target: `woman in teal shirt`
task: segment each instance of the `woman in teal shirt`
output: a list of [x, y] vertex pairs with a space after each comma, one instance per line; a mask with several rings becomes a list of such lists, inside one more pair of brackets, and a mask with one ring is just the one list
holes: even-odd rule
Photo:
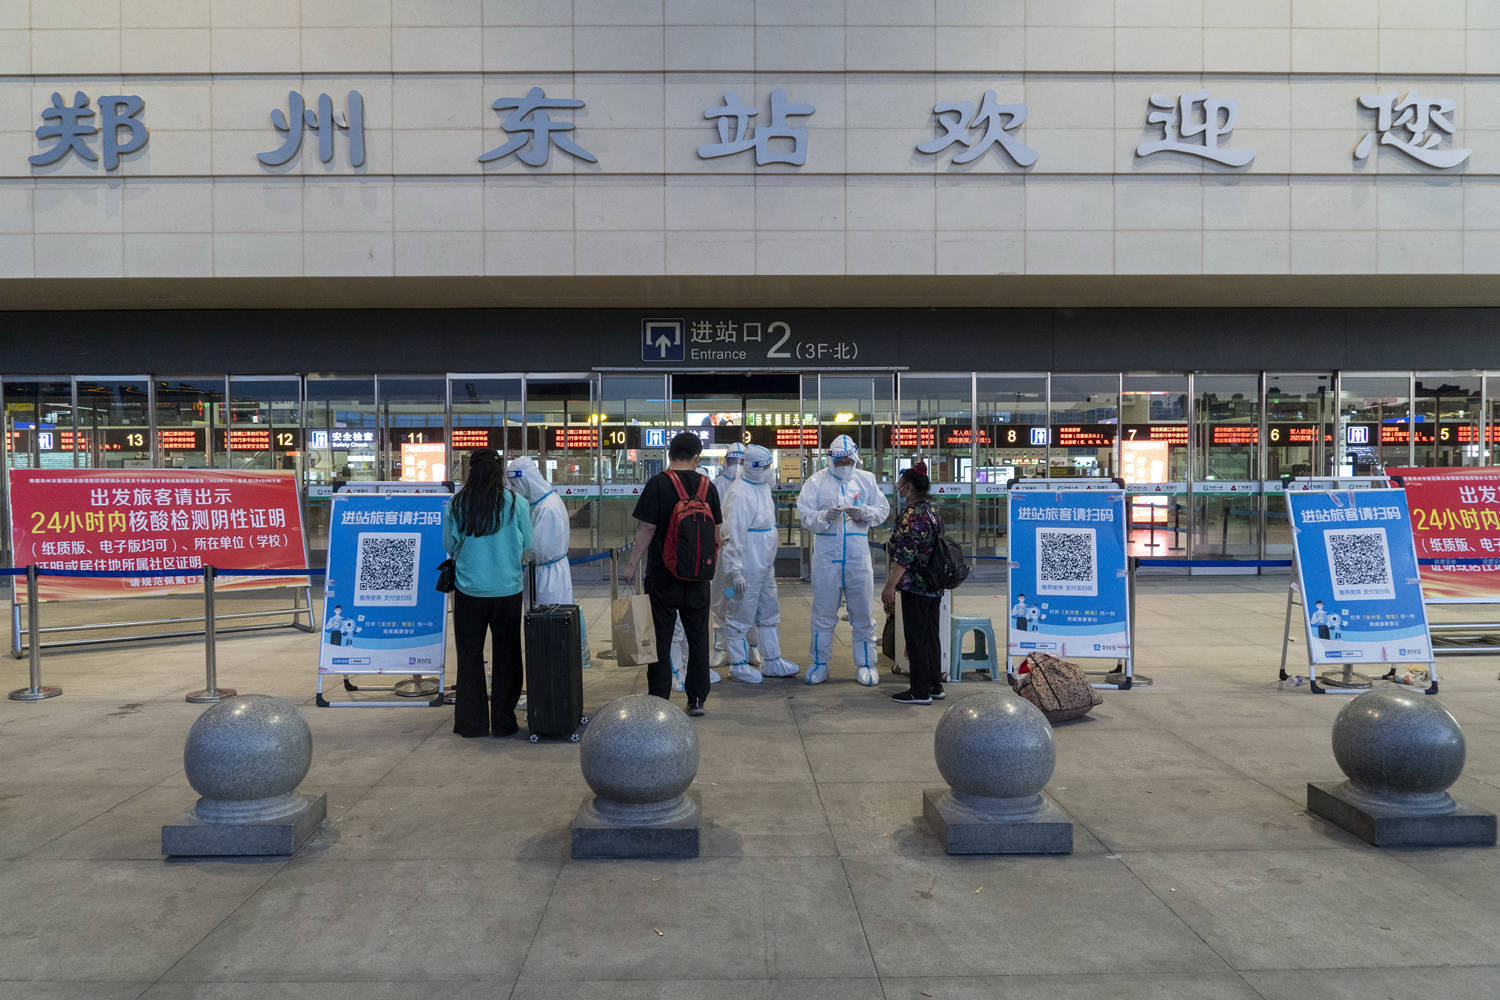
[[[523, 685], [521, 639], [523, 554], [532, 547], [532, 529], [527, 500], [504, 488], [500, 455], [491, 448], [471, 452], [468, 477], [443, 514], [444, 547], [456, 562], [453, 621], [457, 660], [454, 732], [466, 738], [490, 735], [505, 737], [519, 732], [515, 710]], [[493, 658], [493, 688], [487, 705], [483, 650], [486, 631], [491, 635]]]

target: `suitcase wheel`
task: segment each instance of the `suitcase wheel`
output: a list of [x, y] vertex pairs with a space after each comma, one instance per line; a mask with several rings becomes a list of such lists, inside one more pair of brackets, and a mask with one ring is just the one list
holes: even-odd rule
[[589, 716], [585, 715], [582, 715], [580, 721], [580, 726], [586, 726], [589, 722]]
[[540, 736], [534, 733], [529, 735], [529, 742], [535, 744], [540, 742]]
[[580, 740], [579, 734], [575, 732], [569, 735], [569, 743], [578, 743]]

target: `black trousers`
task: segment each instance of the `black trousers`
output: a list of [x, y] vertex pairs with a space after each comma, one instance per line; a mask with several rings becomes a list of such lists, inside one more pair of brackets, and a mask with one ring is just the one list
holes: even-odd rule
[[[521, 633], [522, 597], [520, 593], [503, 597], [474, 597], [455, 590], [453, 622], [457, 659], [454, 732], [462, 736], [508, 735], [518, 731], [515, 709], [523, 686], [522, 640]], [[493, 658], [493, 690], [487, 697], [484, 664], [484, 644], [487, 631], [491, 635]]]
[[939, 630], [941, 598], [900, 591], [903, 628], [910, 668], [910, 689], [917, 697], [928, 697], [933, 691], [941, 689], [943, 681]]
[[710, 581], [684, 581], [663, 572], [646, 578], [646, 591], [651, 600], [654, 628], [659, 658], [647, 668], [648, 693], [670, 701], [671, 689], [671, 646], [676, 620], [680, 614], [690, 653], [685, 668], [684, 687], [688, 701], [705, 701], [709, 695], [710, 625]]

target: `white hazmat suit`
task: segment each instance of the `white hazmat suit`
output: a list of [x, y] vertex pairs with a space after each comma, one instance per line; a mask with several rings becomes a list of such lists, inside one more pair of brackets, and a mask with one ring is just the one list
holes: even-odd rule
[[[730, 661], [726, 644], [727, 611], [724, 590], [727, 584], [721, 559], [717, 565], [711, 588], [711, 667], [727, 667]], [[746, 451], [744, 445], [735, 443], [726, 450], [723, 468], [713, 481], [722, 509], [730, 490], [741, 474]], [[757, 664], [761, 661], [757, 649], [758, 639], [753, 630], [750, 636], [751, 662]]]
[[[536, 563], [536, 590], [535, 599], [537, 604], [575, 604], [571, 571], [567, 556], [570, 537], [570, 523], [566, 505], [544, 477], [533, 459], [523, 456], [512, 460], [507, 467], [506, 485], [529, 500], [533, 532], [533, 553]], [[586, 632], [580, 615], [582, 665], [589, 666], [590, 658]]]
[[[800, 668], [782, 657], [779, 642], [780, 613], [774, 567], [778, 540], [775, 507], [770, 491], [772, 455], [767, 449], [754, 445], [747, 447], [742, 471], [723, 505], [725, 541], [720, 553], [720, 566], [733, 596], [727, 598], [727, 637], [731, 678], [750, 683], [760, 683], [764, 676], [794, 676]], [[762, 660], [759, 671], [750, 660], [751, 647], [748, 635], [758, 625]]]
[[872, 474], [858, 467], [858, 448], [847, 435], [841, 435], [829, 446], [829, 465], [810, 476], [800, 492], [797, 504], [802, 526], [814, 534], [812, 576], [813, 585], [811, 659], [805, 680], [812, 685], [826, 680], [832, 652], [833, 634], [841, 598], [849, 613], [857, 681], [869, 687], [879, 682], [872, 608], [873, 576], [868, 537], [869, 528], [887, 520], [891, 508]]

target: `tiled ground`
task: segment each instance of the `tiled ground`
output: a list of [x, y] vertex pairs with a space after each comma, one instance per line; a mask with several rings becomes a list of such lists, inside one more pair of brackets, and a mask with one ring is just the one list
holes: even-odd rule
[[[993, 998], [1494, 998], [1500, 978], [1500, 851], [1374, 851], [1303, 811], [1305, 782], [1337, 777], [1328, 731], [1345, 698], [1276, 683], [1285, 579], [1143, 580], [1138, 599], [1138, 667], [1155, 685], [1111, 693], [1087, 720], [1057, 727], [1058, 766], [1048, 791], [1077, 823], [1072, 857], [955, 859], [945, 856], [920, 817], [922, 787], [938, 781], [930, 741], [941, 711], [988, 682], [954, 684], [947, 705], [912, 709], [891, 704], [892, 677], [872, 691], [855, 685], [847, 658], [828, 684], [811, 688], [797, 680], [717, 685], [700, 731], [703, 857], [689, 862], [573, 862], [566, 826], [586, 793], [573, 744], [461, 740], [451, 734], [451, 709], [314, 708], [316, 636], [287, 631], [223, 638], [217, 650], [222, 684], [299, 701], [315, 733], [315, 762], [304, 789], [330, 793], [330, 821], [293, 860], [162, 861], [159, 830], [195, 801], [181, 770], [181, 741], [199, 710], [180, 695], [203, 684], [201, 643], [176, 640], [46, 654], [45, 681], [64, 687], [64, 697], [40, 704], [0, 703], [0, 998], [504, 998]], [[1462, 722], [1470, 756], [1456, 792], [1489, 810], [1500, 809], [1500, 658], [1443, 659], [1441, 700]], [[644, 687], [644, 671], [599, 660], [585, 675], [588, 707]], [[784, 585], [785, 648], [801, 663], [809, 603], [805, 586]], [[997, 586], [978, 583], [957, 602], [962, 612], [998, 615]], [[605, 600], [584, 598], [596, 650], [608, 640]], [[25, 662], [5, 660], [5, 690], [25, 683]]]

